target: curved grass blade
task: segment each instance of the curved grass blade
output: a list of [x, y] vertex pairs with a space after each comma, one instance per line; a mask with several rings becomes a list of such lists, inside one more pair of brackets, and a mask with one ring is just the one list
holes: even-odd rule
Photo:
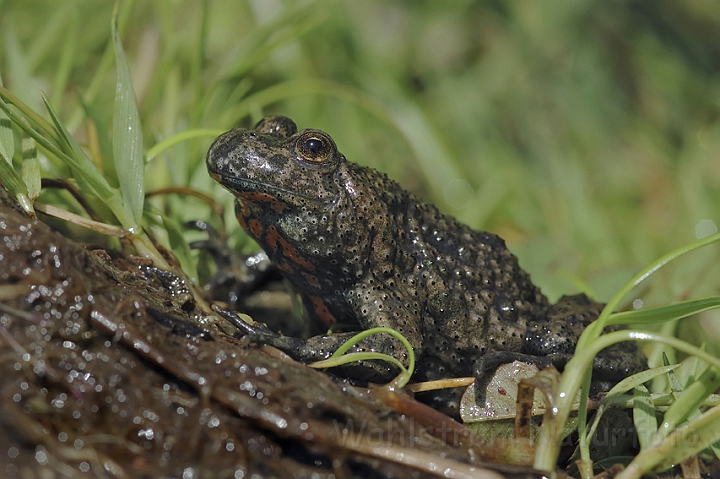
[[371, 352], [359, 352], [346, 354], [333, 358], [317, 361], [308, 365], [316, 369], [335, 367], [354, 362], [373, 360], [381, 360], [389, 362], [398, 367], [403, 373], [407, 373], [407, 370], [400, 361], [393, 357], [383, 353]]
[[611, 397], [618, 396], [651, 380], [656, 377], [669, 373], [680, 366], [680, 364], [673, 364], [671, 365], [665, 365], [645, 370], [625, 378], [612, 387], [610, 391], [605, 396], [606, 399]]
[[[388, 361], [399, 366], [401, 370], [401, 374], [393, 381], [395, 387], [403, 388], [409, 381], [415, 369], [415, 356], [414, 351], [408, 340], [401, 334], [397, 331], [386, 327], [377, 327], [362, 331], [355, 335], [345, 342], [328, 358], [311, 364], [310, 367], [331, 367], [356, 361], [372, 359], [379, 359]], [[404, 345], [408, 352], [408, 367], [406, 368], [395, 358], [384, 354], [373, 352], [362, 352], [346, 354], [353, 346], [365, 338], [374, 334], [380, 334], [385, 333], [397, 338]]]
[[136, 230], [142, 216], [144, 201], [144, 163], [142, 155], [143, 138], [135, 94], [132, 85], [132, 80], [128, 63], [122, 45], [117, 26], [118, 12], [120, 1], [116, 1], [112, 22], [112, 33], [116, 58], [117, 78], [114, 110], [113, 117], [113, 156], [120, 186], [124, 205], [133, 222], [131, 229]]
[[699, 299], [689, 300], [666, 306], [643, 310], [621, 312], [612, 314], [608, 319], [607, 325], [629, 325], [665, 322], [683, 318], [709, 310], [720, 308], [720, 296], [714, 296]]
[[22, 179], [10, 162], [0, 158], [0, 177], [5, 187], [14, 195], [22, 194], [27, 195], [27, 188]]

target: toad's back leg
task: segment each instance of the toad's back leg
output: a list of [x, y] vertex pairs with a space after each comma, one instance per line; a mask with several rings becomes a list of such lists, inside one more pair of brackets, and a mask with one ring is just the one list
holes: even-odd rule
[[[530, 355], [550, 357], [555, 366], [562, 367], [574, 353], [579, 337], [587, 326], [599, 316], [605, 305], [592, 301], [584, 293], [572, 296], [564, 296], [548, 309], [546, 315], [542, 318], [529, 322], [523, 352]], [[647, 367], [646, 362], [636, 345], [631, 342], [624, 342], [612, 346], [602, 351], [596, 356], [593, 366], [595, 380], [616, 382]]]

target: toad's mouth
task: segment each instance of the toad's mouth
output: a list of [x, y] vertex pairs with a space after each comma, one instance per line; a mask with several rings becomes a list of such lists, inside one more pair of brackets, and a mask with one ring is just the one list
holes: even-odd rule
[[220, 173], [211, 172], [210, 176], [221, 185], [238, 197], [244, 198], [246, 194], [262, 194], [275, 199], [275, 200], [284, 202], [293, 197], [302, 199], [308, 202], [319, 205], [326, 205], [332, 203], [327, 201], [323, 201], [316, 197], [272, 185], [267, 183], [224, 175]]

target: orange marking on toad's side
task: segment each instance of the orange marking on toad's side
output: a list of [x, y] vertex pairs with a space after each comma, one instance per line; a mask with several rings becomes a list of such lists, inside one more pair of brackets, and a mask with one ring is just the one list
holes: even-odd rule
[[268, 231], [266, 239], [268, 244], [273, 252], [277, 252], [277, 244], [280, 236], [275, 226], [269, 226]]
[[287, 262], [283, 261], [278, 261], [276, 264], [278, 268], [279, 269], [284, 272], [290, 274], [294, 274], [294, 272], [292, 268]]
[[246, 202], [241, 202], [242, 210], [242, 215], [246, 218], [250, 216], [250, 207], [248, 203]]
[[282, 253], [286, 258], [310, 271], [315, 271], [315, 265], [309, 261], [299, 256], [297, 252], [278, 232], [275, 226], [270, 226], [268, 229], [266, 240], [273, 252], [277, 251], [277, 245], [279, 244], [282, 248]]
[[249, 230], [256, 238], [260, 238], [262, 234], [262, 226], [260, 222], [256, 219], [252, 219], [251, 221], [250, 219], [248, 226], [249, 226]]
[[272, 209], [278, 212], [282, 212], [287, 206], [285, 203], [277, 200], [272, 202], [271, 201], [271, 205]]
[[282, 212], [287, 206], [285, 203], [270, 195], [265, 193], [253, 192], [244, 192], [237, 196], [239, 196], [248, 201], [256, 203], [269, 203], [272, 209], [278, 212]]
[[309, 261], [299, 256], [298, 255], [296, 250], [283, 238], [279, 236], [279, 241], [283, 249], [284, 256], [297, 264], [302, 266], [311, 271], [315, 271], [315, 265]]
[[242, 208], [236, 208], [236, 217], [239, 223], [243, 229], [247, 231], [248, 229], [247, 221], [250, 216], [250, 210], [249, 205], [245, 202], [240, 201], [238, 205]]
[[311, 274], [304, 272], [300, 273], [310, 285], [314, 287], [319, 289], [320, 287], [317, 277]]
[[269, 202], [275, 200], [275, 198], [265, 193], [255, 192], [250, 192], [244, 191], [246, 192], [241, 192], [237, 195], [249, 201], [257, 203], [260, 202]]
[[315, 312], [325, 325], [329, 328], [336, 324], [337, 320], [329, 311], [323, 302], [322, 299], [316, 296], [310, 296], [308, 297], [312, 304]]
[[248, 227], [244, 216], [240, 213], [236, 214], [236, 216], [237, 219], [242, 228], [247, 231], [248, 229]]

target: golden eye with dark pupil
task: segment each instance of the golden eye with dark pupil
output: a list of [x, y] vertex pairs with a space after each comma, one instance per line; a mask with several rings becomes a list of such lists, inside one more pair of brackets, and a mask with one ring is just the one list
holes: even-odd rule
[[331, 143], [323, 139], [316, 136], [308, 136], [300, 139], [296, 143], [298, 151], [304, 160], [317, 163], [326, 160], [330, 155], [332, 151]]

